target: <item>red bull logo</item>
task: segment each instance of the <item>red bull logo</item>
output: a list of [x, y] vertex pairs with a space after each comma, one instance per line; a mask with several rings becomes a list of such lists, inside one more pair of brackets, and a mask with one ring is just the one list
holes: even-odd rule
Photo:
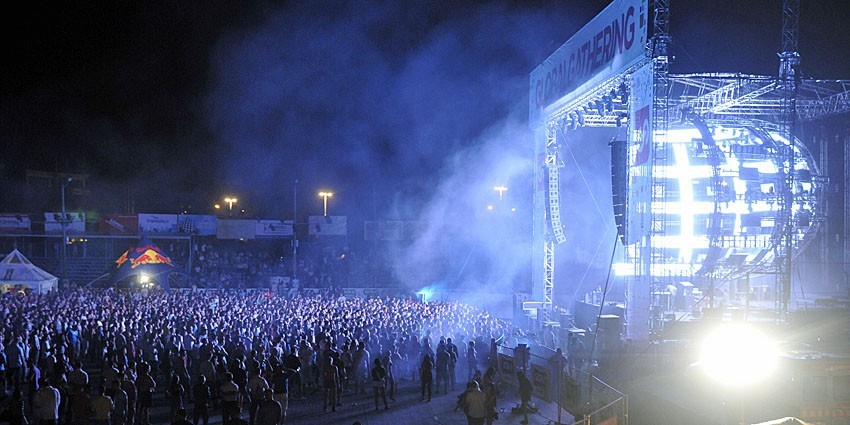
[[131, 264], [132, 264], [131, 268], [134, 269], [140, 265], [145, 264], [168, 264], [169, 266], [173, 266], [171, 260], [167, 257], [152, 249], [146, 249], [143, 253], [139, 255], [134, 259], [130, 259]]
[[128, 259], [128, 254], [129, 250], [127, 251], [126, 251], [114, 262], [118, 265], [116, 267], [120, 268]]

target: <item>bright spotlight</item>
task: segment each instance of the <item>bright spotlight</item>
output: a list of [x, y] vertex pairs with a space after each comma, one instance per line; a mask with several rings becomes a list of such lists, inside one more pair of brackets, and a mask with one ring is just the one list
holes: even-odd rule
[[707, 374], [716, 380], [726, 385], [740, 387], [756, 383], [766, 378], [774, 372], [778, 362], [778, 352], [776, 343], [763, 333], [751, 327], [742, 325], [726, 325], [717, 329], [703, 341], [699, 363]]

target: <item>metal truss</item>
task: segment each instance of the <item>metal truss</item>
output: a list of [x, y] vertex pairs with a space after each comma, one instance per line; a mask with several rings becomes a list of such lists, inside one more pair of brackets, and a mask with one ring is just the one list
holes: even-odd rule
[[[783, 112], [787, 105], [784, 98], [783, 82], [774, 77], [742, 74], [711, 74], [670, 75], [672, 109], [681, 113], [688, 110], [712, 122], [739, 122], [749, 120], [780, 124], [786, 118]], [[824, 80], [806, 79], [801, 81], [797, 88], [796, 108], [798, 121], [810, 121], [850, 111], [850, 80]]]
[[547, 140], [545, 161], [548, 175], [549, 219], [555, 241], [559, 244], [566, 242], [566, 238], [564, 232], [560, 214], [560, 204], [559, 171], [560, 165], [558, 160], [557, 133], [557, 126], [550, 124], [547, 128]]
[[546, 240], [544, 243], [544, 254], [543, 283], [543, 310], [550, 310], [553, 306], [554, 278], [554, 270], [555, 248], [554, 242], [551, 240]]

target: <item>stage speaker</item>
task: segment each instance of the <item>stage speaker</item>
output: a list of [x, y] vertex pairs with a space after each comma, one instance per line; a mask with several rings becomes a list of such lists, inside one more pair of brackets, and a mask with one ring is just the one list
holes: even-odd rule
[[626, 219], [628, 199], [627, 193], [628, 183], [628, 141], [622, 140], [612, 140], [609, 144], [611, 148], [611, 168], [612, 190], [612, 199], [615, 222], [617, 229], [618, 235], [623, 245], [627, 245], [626, 236]]

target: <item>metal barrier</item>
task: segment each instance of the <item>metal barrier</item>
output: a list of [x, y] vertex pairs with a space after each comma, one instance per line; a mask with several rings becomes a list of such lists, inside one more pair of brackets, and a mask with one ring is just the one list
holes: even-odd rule
[[628, 425], [628, 400], [627, 396], [587, 371], [570, 367], [563, 357], [559, 360], [554, 350], [542, 346], [521, 344], [516, 347], [498, 346], [495, 367], [502, 377], [502, 384], [516, 389], [518, 380], [505, 377], [515, 377], [517, 371], [524, 371], [532, 383], [535, 397], [559, 405], [558, 417], [551, 419], [560, 425], [562, 410], [567, 412], [575, 418], [574, 424], [589, 425]]

